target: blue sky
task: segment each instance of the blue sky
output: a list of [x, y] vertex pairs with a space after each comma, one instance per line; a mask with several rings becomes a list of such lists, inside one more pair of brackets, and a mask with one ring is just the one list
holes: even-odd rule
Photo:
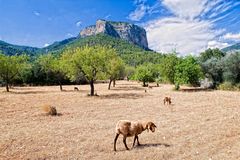
[[95, 24], [96, 19], [103, 19], [115, 21], [124, 21], [140, 25], [146, 29], [150, 48], [160, 52], [171, 52], [173, 49], [182, 54], [194, 54], [209, 48], [213, 48], [217, 47], [222, 48], [235, 43], [240, 42], [240, 0], [0, 0], [0, 13], [1, 17], [0, 26], [0, 40], [15, 44], [42, 47], [55, 41], [59, 41], [73, 36], [77, 36], [81, 29], [89, 25]]

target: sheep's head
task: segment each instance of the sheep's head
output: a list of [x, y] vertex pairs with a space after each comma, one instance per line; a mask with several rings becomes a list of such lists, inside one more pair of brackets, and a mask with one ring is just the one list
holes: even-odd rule
[[155, 132], [155, 128], [157, 128], [155, 124], [152, 122], [148, 122], [146, 126], [146, 127], [149, 132], [149, 128], [152, 132]]

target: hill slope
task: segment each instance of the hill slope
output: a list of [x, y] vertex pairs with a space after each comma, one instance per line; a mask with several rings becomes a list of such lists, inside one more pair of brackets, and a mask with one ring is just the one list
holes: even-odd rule
[[41, 52], [41, 49], [39, 48], [33, 47], [23, 46], [10, 44], [3, 41], [0, 41], [0, 50], [3, 54], [10, 55], [22, 54], [26, 54], [32, 56], [33, 56]]
[[222, 49], [223, 52], [231, 52], [240, 51], [240, 43], [235, 44], [233, 45]]
[[59, 53], [63, 51], [64, 49], [69, 48], [82, 47], [87, 45], [91, 46], [94, 45], [109, 46], [116, 49], [119, 54], [123, 54], [137, 52], [145, 52], [146, 50], [136, 45], [130, 43], [124, 40], [119, 38], [115, 38], [105, 34], [96, 34], [98, 35], [94, 35], [83, 38], [74, 38], [65, 40], [60, 42], [56, 42], [53, 44], [45, 48], [42, 48], [46, 51], [55, 53]]

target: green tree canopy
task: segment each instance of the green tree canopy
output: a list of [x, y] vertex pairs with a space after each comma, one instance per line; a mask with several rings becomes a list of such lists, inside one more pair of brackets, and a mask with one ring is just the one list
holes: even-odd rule
[[167, 55], [166, 55], [163, 59], [160, 64], [160, 71], [162, 78], [163, 81], [172, 83], [172, 84], [174, 83], [175, 67], [178, 64], [179, 60], [179, 59], [176, 54], [169, 54]]
[[88, 47], [90, 46], [86, 46], [81, 48], [76, 48], [72, 50], [70, 50], [66, 52], [61, 57], [66, 59], [64, 63], [69, 65], [66, 67], [69, 71], [68, 76], [72, 79], [76, 79], [76, 75], [83, 74], [86, 78], [90, 85], [91, 90], [89, 95], [93, 96], [94, 94], [94, 83], [97, 79], [101, 78], [106, 75], [107, 66], [110, 62], [111, 57], [115, 54], [115, 50], [111, 48], [102, 46], [94, 46]]
[[214, 49], [210, 49], [210, 48], [205, 51], [201, 53], [200, 54], [199, 58], [201, 62], [203, 62], [207, 61], [207, 60], [212, 58], [214, 57], [218, 59], [219, 59], [225, 56], [225, 53], [218, 49], [219, 48]]
[[235, 84], [240, 83], [240, 52], [235, 52], [237, 53], [232, 53], [226, 56], [223, 60], [223, 73], [224, 81], [229, 82], [233, 84]]
[[176, 85], [185, 84], [197, 85], [199, 82], [200, 78], [204, 77], [200, 66], [197, 62], [195, 58], [191, 56], [187, 56], [181, 60], [179, 64], [177, 64], [175, 70], [176, 70], [174, 78], [174, 81]]
[[223, 82], [223, 67], [222, 60], [214, 57], [211, 58], [206, 61], [202, 63], [201, 64], [202, 69], [205, 76], [206, 77], [213, 81], [213, 86], [214, 88], [218, 85]]
[[119, 57], [118, 57], [116, 53], [115, 54], [113, 51], [112, 56], [109, 57], [109, 63], [107, 64], [106, 73], [107, 78], [109, 78], [109, 84], [108, 88], [109, 90], [112, 82], [113, 81], [114, 83], [114, 87], [115, 85], [115, 83], [116, 79], [120, 78], [122, 76], [123, 78], [124, 74], [123, 76], [125, 68], [125, 66], [123, 60]]
[[19, 56], [17, 55], [13, 56], [9, 56], [1, 54], [0, 55], [0, 80], [1, 78], [4, 83], [5, 81], [6, 87], [7, 92], [9, 92], [9, 83], [15, 79], [20, 77], [23, 72], [31, 66], [28, 63], [28, 59], [29, 57], [25, 55], [21, 55]]
[[143, 86], [145, 87], [148, 85], [145, 83], [152, 82], [153, 82], [155, 77], [154, 76], [153, 64], [150, 63], [146, 64], [146, 63], [142, 65], [139, 65], [136, 69], [135, 75], [134, 76], [136, 80], [143, 82]]

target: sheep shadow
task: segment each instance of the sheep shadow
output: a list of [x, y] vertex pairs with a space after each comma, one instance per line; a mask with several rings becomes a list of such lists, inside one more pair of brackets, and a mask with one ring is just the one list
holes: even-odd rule
[[162, 146], [167, 147], [171, 147], [171, 145], [166, 143], [150, 143], [146, 144], [142, 144], [139, 146], [134, 147], [138, 149], [143, 149], [149, 147], [157, 147]]

